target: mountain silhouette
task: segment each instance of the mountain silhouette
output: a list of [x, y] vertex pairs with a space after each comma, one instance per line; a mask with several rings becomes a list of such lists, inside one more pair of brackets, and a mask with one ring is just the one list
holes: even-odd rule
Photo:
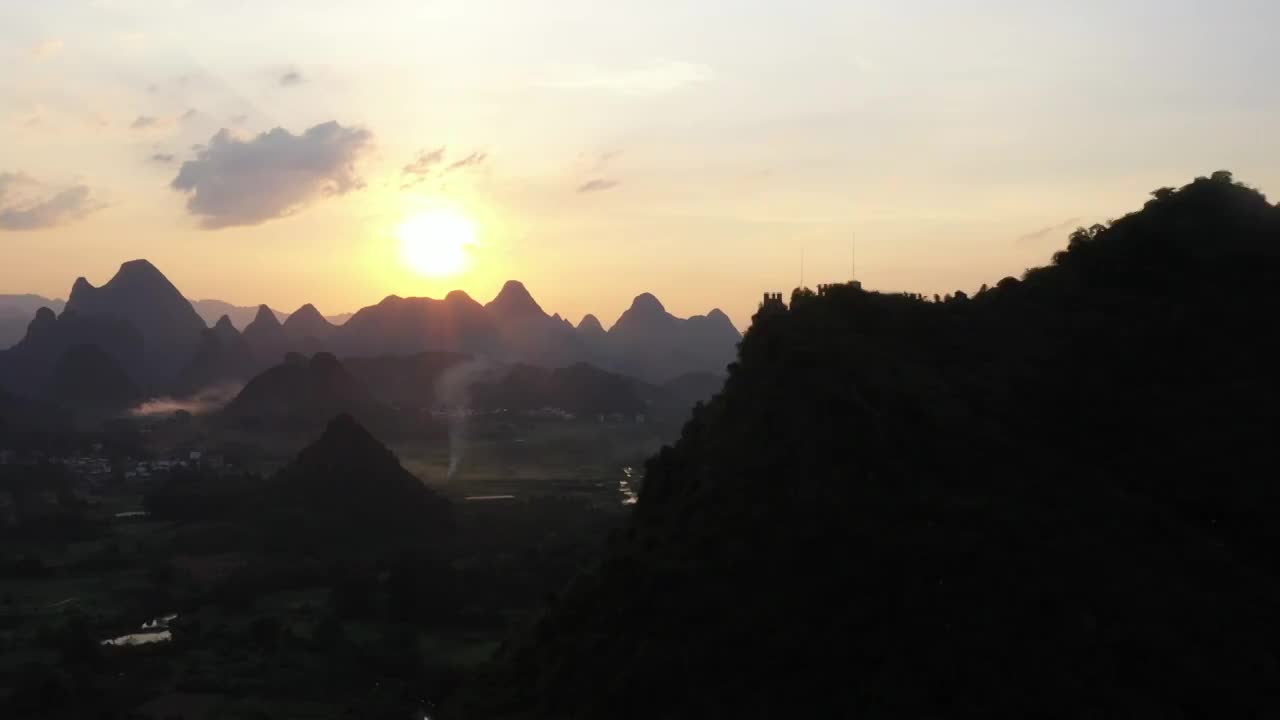
[[[586, 316], [577, 328], [559, 315], [547, 315], [522, 282], [509, 280], [493, 300], [483, 306], [462, 291], [452, 291], [444, 299], [389, 297], [352, 315], [344, 324], [336, 325], [308, 303], [281, 322], [281, 314], [261, 304], [236, 338], [234, 311], [243, 322], [246, 310], [217, 301], [189, 302], [151, 263], [141, 260], [126, 262], [112, 280], [99, 289], [78, 278], [64, 312], [77, 318], [58, 331], [59, 340], [43, 351], [16, 348], [6, 362], [19, 369], [17, 376], [0, 380], [22, 386], [32, 375], [46, 380], [50, 363], [70, 346], [92, 344], [104, 348], [136, 382], [153, 393], [182, 394], [197, 392], [199, 382], [245, 381], [278, 363], [288, 353], [330, 352], [340, 357], [410, 356], [426, 352], [460, 353], [501, 362], [565, 368], [581, 362], [659, 383], [688, 372], [722, 373], [741, 335], [722, 312], [682, 319], [671, 316], [653, 294], [642, 294], [608, 333], [594, 316]], [[216, 338], [209, 334], [196, 308], [207, 314], [225, 308], [213, 324]]]
[[0, 295], [0, 350], [10, 348], [23, 338], [27, 328], [36, 312], [41, 308], [48, 308], [56, 314], [61, 312], [65, 305], [65, 301], [46, 298], [38, 295], [22, 294], [20, 295]]
[[584, 337], [595, 339], [604, 337], [606, 333], [598, 318], [592, 314], [586, 314], [576, 328]]
[[[768, 302], [755, 317], [720, 395], [695, 409], [678, 442], [648, 460], [639, 504], [628, 526], [613, 537], [600, 567], [582, 575], [537, 625], [518, 637], [458, 696], [455, 715], [493, 718], [611, 717], [616, 718], [787, 717], [801, 704], [810, 715], [842, 717], [1270, 716], [1280, 712], [1280, 666], [1271, 660], [1280, 634], [1273, 609], [1280, 600], [1280, 492], [1267, 472], [1280, 401], [1274, 342], [1264, 320], [1280, 309], [1280, 214], [1257, 193], [1220, 172], [1176, 190], [1159, 189], [1143, 210], [1106, 225], [1077, 231], [1053, 263], [978, 292], [927, 302], [918, 296], [871, 293], [851, 284], [794, 292], [789, 306]], [[637, 311], [656, 315], [648, 300]]]
[[[191, 303], [193, 307], [207, 325], [212, 326], [223, 316], [227, 316], [234, 327], [241, 331], [249, 325], [258, 314], [260, 306], [238, 306], [224, 301], [212, 299], [196, 300]], [[273, 309], [272, 311], [282, 323], [287, 318], [286, 314]]]
[[569, 364], [584, 357], [584, 350], [572, 326], [558, 316], [548, 316], [520, 281], [506, 281], [499, 294], [484, 307], [498, 331], [502, 347], [500, 359], [549, 366], [560, 366]]
[[309, 359], [297, 355], [253, 378], [222, 412], [223, 418], [242, 425], [259, 427], [268, 426], [304, 426], [312, 424], [317, 420], [341, 414], [350, 414], [366, 418], [379, 416], [383, 408], [365, 386], [352, 376], [336, 357], [328, 353], [318, 353]]
[[77, 345], [67, 349], [53, 365], [47, 388], [42, 396], [66, 408], [118, 412], [134, 406], [144, 399], [144, 394], [110, 354], [95, 345]]
[[278, 319], [275, 313], [266, 305], [260, 305], [253, 321], [242, 330], [241, 335], [253, 354], [261, 361], [276, 361], [290, 350], [290, 345], [284, 332], [282, 323]]
[[284, 322], [282, 326], [285, 335], [292, 340], [304, 343], [310, 342], [318, 345], [332, 336], [336, 329], [312, 304], [306, 304], [289, 316]]
[[350, 358], [343, 361], [344, 366], [382, 403], [403, 410], [418, 411], [435, 408], [439, 401], [437, 394], [442, 376], [450, 369], [474, 360], [473, 356], [461, 353], [437, 352], [425, 352], [409, 355], [385, 355], [376, 357]]
[[426, 351], [441, 351], [498, 354], [501, 348], [498, 331], [493, 320], [481, 305], [461, 291], [452, 291], [444, 299], [388, 297], [376, 305], [360, 310], [336, 332], [331, 343], [336, 352], [344, 356], [371, 356], [391, 354], [411, 354]]
[[546, 316], [544, 311], [521, 282], [513, 280], [508, 280], [494, 299], [484, 306], [495, 317], [516, 319], [528, 317], [535, 317]]
[[258, 372], [262, 364], [256, 358], [248, 344], [233, 325], [229, 317], [224, 315], [213, 326], [202, 333], [201, 344], [187, 367], [182, 371], [174, 385], [175, 394], [181, 396], [192, 395], [206, 388], [243, 382]]
[[112, 357], [114, 364], [129, 374], [131, 384], [141, 386], [145, 380], [144, 340], [139, 332], [131, 323], [114, 316], [85, 316], [73, 310], [66, 310], [58, 316], [49, 308], [41, 308], [32, 320], [22, 341], [8, 350], [0, 352], [0, 385], [19, 395], [38, 398], [51, 385], [53, 368], [69, 349], [81, 346], [95, 346]]
[[608, 372], [584, 363], [578, 363], [567, 367], [549, 368], [518, 364], [476, 384], [472, 391], [474, 406], [484, 409], [535, 410], [555, 408], [585, 417], [617, 413], [631, 417], [649, 412], [653, 389], [634, 379]]
[[722, 373], [733, 357], [733, 351], [741, 336], [725, 314], [716, 309], [707, 315], [681, 319], [670, 314], [656, 297], [648, 292], [638, 296], [608, 332], [605, 352], [609, 355], [609, 367], [655, 382], [662, 382], [687, 372]]
[[331, 419], [320, 438], [302, 451], [270, 480], [263, 499], [264, 514], [273, 530], [291, 544], [315, 549], [328, 548], [330, 555], [372, 545], [420, 546], [434, 544], [453, 530], [451, 504], [403, 468], [396, 456], [350, 415], [343, 414]]
[[77, 279], [73, 287], [64, 312], [72, 312], [84, 317], [104, 317], [122, 320], [134, 326], [140, 333], [145, 344], [145, 366], [143, 374], [148, 384], [162, 384], [171, 380], [188, 361], [207, 326], [177, 289], [156, 267], [146, 260], [134, 260], [123, 264], [113, 278], [101, 287], [95, 287], [82, 277]]

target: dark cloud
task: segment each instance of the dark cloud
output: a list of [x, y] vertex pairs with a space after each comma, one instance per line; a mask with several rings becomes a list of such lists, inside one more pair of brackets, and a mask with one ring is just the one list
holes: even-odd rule
[[238, 114], [233, 116], [228, 119], [232, 124], [237, 126], [242, 125], [248, 121], [248, 114]]
[[196, 159], [185, 162], [171, 184], [171, 188], [190, 194], [186, 207], [207, 229], [258, 224], [295, 213], [320, 198], [344, 194], [363, 187], [363, 182], [356, 172], [355, 163], [372, 145], [372, 133], [361, 128], [345, 128], [333, 121], [310, 128], [299, 136], [279, 127], [250, 139], [241, 139], [224, 128], [211, 138], [206, 147], [197, 151]]
[[287, 87], [299, 85], [305, 82], [304, 78], [298, 70], [289, 70], [279, 77], [278, 83], [282, 86]]
[[615, 188], [620, 184], [618, 181], [601, 178], [595, 178], [583, 184], [577, 188], [577, 193], [589, 193], [606, 191]]
[[141, 129], [148, 129], [156, 126], [160, 123], [159, 119], [153, 116], [139, 115], [130, 126], [131, 128], [136, 130]]
[[170, 153], [163, 153], [157, 152], [150, 157], [151, 161], [163, 164], [171, 164], [176, 159], [174, 155]]
[[45, 197], [34, 196], [30, 193], [23, 199], [13, 197], [18, 190], [39, 190], [41, 185], [32, 178], [22, 173], [0, 173], [0, 230], [14, 231], [44, 229], [64, 225], [82, 218], [95, 210], [100, 209], [101, 205], [92, 199], [90, 189], [84, 185], [76, 185]]
[[1044, 239], [1073, 229], [1077, 226], [1081, 219], [1080, 217], [1071, 217], [1059, 223], [1042, 228], [1019, 237], [1017, 242], [1032, 242]]
[[444, 173], [447, 173], [471, 167], [479, 166], [485, 162], [487, 158], [487, 153], [476, 151], [465, 157], [450, 164], [444, 169]]
[[184, 122], [192, 119], [199, 115], [199, 111], [194, 108], [190, 108], [185, 112], [181, 115], [179, 119]]

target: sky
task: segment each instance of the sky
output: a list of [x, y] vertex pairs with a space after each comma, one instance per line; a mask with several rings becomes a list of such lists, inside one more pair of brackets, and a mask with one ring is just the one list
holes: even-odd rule
[[[470, 1], [438, 0], [44, 0], [0, 3], [0, 292], [65, 297], [77, 275], [101, 285], [126, 259], [149, 258], [188, 296], [292, 310], [308, 301], [330, 314], [354, 310], [389, 295], [441, 297], [455, 287], [487, 302], [508, 278], [521, 279], [545, 308], [576, 321], [589, 311], [610, 325], [638, 293], [652, 292], [681, 317], [720, 307], [745, 329], [762, 293], [822, 282], [848, 280], [855, 237], [858, 279], [872, 289], [934, 293], [968, 290], [1046, 262], [1073, 229], [1139, 209], [1150, 191], [1224, 169], [1265, 192], [1280, 193], [1279, 68], [1280, 3], [1269, 0], [820, 0]], [[423, 213], [468, 218], [477, 230], [465, 269], [447, 276], [424, 275], [404, 260], [402, 225]]]

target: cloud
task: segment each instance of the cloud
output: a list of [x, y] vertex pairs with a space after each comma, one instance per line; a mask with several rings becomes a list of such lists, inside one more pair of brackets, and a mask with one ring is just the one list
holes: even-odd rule
[[1023, 235], [1018, 238], [1018, 242], [1032, 242], [1044, 239], [1073, 229], [1077, 226], [1081, 219], [1080, 217], [1071, 217], [1059, 223], [1045, 227]]
[[30, 49], [30, 55], [37, 60], [47, 59], [57, 55], [64, 49], [64, 42], [60, 39], [55, 38], [42, 41]]
[[103, 206], [92, 199], [90, 189], [84, 185], [77, 185], [55, 192], [51, 195], [41, 192], [43, 186], [31, 177], [20, 172], [16, 173], [0, 173], [0, 230], [17, 231], [43, 229], [61, 226], [82, 218]]
[[199, 115], [199, 111], [194, 108], [190, 108], [179, 117], [179, 120], [184, 122], [192, 119]]
[[22, 172], [0, 172], [0, 207], [2, 207], [6, 196], [14, 189], [21, 187], [35, 184], [34, 179]]
[[606, 68], [598, 66], [571, 66], [560, 68], [554, 76], [538, 83], [544, 87], [567, 90], [580, 90], [599, 91], [627, 95], [657, 95], [684, 89], [708, 81], [714, 77], [714, 73], [707, 65], [678, 61], [656, 61], [643, 66], [628, 68]]
[[448, 174], [480, 166], [487, 161], [487, 153], [482, 151], [474, 151], [462, 158], [445, 165], [446, 147], [442, 146], [433, 150], [420, 152], [414, 160], [402, 168], [403, 181], [400, 190], [407, 190], [435, 177], [441, 179]]
[[587, 193], [607, 191], [616, 187], [620, 184], [618, 181], [608, 179], [599, 178], [588, 181], [577, 188], [577, 193]]
[[229, 120], [231, 124], [239, 126], [245, 124], [249, 119], [247, 114], [238, 114], [230, 117]]
[[487, 158], [487, 153], [476, 151], [465, 157], [450, 164], [444, 169], [444, 173], [447, 173], [471, 167], [479, 166], [485, 162]]
[[599, 169], [605, 169], [611, 162], [622, 154], [621, 148], [612, 150], [600, 153], [596, 160], [596, 167]]
[[160, 120], [153, 116], [140, 115], [131, 123], [130, 128], [135, 130], [148, 129], [156, 127], [160, 124]]
[[149, 158], [154, 162], [164, 164], [170, 164], [176, 159], [174, 155], [170, 153], [155, 153]]
[[284, 87], [289, 87], [303, 84], [305, 81], [300, 72], [296, 70], [289, 70], [279, 77], [278, 84]]
[[184, 162], [171, 184], [173, 189], [190, 194], [186, 209], [207, 229], [254, 225], [293, 214], [320, 198], [346, 194], [365, 186], [355, 169], [356, 161], [372, 146], [372, 133], [362, 128], [343, 128], [338, 122], [331, 121], [313, 127], [298, 136], [280, 127], [245, 140], [224, 129], [215, 134], [204, 148], [197, 150], [196, 159]]
[[404, 167], [402, 171], [404, 175], [423, 176], [429, 175], [434, 168], [444, 161], [445, 147], [442, 146], [430, 151], [420, 151], [418, 157]]

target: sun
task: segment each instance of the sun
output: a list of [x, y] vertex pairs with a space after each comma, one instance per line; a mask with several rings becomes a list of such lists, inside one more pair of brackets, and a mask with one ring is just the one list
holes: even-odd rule
[[396, 233], [401, 243], [402, 257], [408, 267], [419, 274], [434, 277], [452, 276], [464, 270], [470, 261], [470, 250], [476, 241], [476, 226], [474, 222], [462, 214], [447, 210], [433, 210], [411, 217], [399, 226]]

